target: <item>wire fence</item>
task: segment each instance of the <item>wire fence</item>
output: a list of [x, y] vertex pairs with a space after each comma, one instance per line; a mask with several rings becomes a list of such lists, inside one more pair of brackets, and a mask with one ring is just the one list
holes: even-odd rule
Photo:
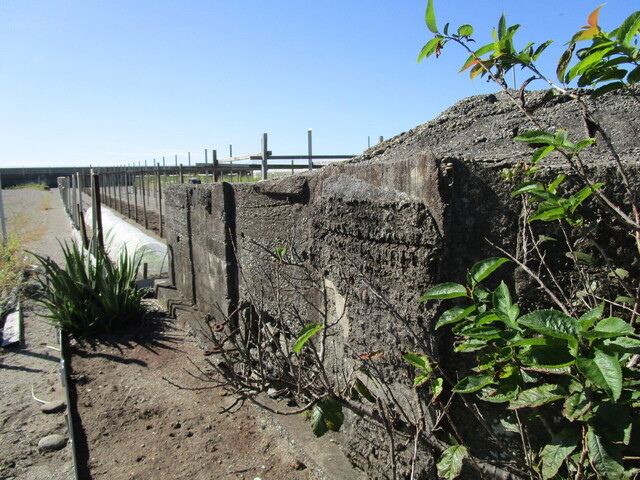
[[311, 131], [309, 130], [308, 155], [274, 155], [268, 148], [268, 134], [262, 134], [261, 149], [260, 153], [218, 159], [216, 150], [211, 150], [211, 163], [208, 159], [208, 151], [205, 149], [205, 162], [186, 166], [178, 163], [176, 155], [175, 165], [167, 166], [165, 161], [149, 166], [144, 165], [120, 166], [95, 169], [79, 169], [75, 172], [58, 178], [58, 184], [64, 205], [73, 223], [88, 244], [88, 226], [84, 224], [85, 207], [92, 206], [94, 213], [91, 228], [95, 240], [103, 248], [100, 206], [104, 205], [126, 216], [161, 237], [165, 237], [165, 228], [163, 193], [169, 183], [249, 182], [268, 179], [302, 170], [313, 170], [334, 162], [351, 158], [355, 155], [312, 155]]

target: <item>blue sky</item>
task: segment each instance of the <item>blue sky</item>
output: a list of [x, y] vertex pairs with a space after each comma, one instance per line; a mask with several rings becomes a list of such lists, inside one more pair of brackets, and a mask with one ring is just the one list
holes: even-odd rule
[[[167, 162], [186, 163], [189, 150], [193, 161], [204, 161], [204, 149], [217, 149], [220, 159], [228, 156], [230, 143], [236, 156], [260, 151], [261, 133], [269, 133], [269, 148], [277, 155], [306, 153], [308, 128], [313, 128], [314, 154], [358, 154], [379, 136], [388, 138], [426, 122], [463, 97], [496, 90], [482, 79], [470, 81], [467, 74], [456, 74], [466, 55], [452, 46], [439, 58], [415, 64], [422, 45], [432, 37], [424, 23], [425, 0], [325, 0], [321, 2], [282, 0], [174, 0], [0, 0], [0, 153], [2, 166], [105, 166], [160, 161], [164, 155]], [[523, 24], [515, 45], [556, 39], [540, 66], [551, 74], [563, 45], [601, 0], [538, 0], [534, 2], [492, 0], [434, 1], [438, 23], [473, 24], [479, 44], [486, 43], [503, 10], [509, 23]], [[612, 29], [638, 7], [638, 0], [613, 0], [601, 10], [600, 22], [605, 30]]]

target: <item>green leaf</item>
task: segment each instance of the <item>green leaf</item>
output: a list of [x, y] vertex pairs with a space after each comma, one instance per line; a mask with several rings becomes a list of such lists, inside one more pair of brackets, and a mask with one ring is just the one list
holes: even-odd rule
[[512, 304], [512, 300], [509, 288], [503, 280], [501, 282], [494, 292], [492, 300], [494, 307], [497, 310], [504, 313], [508, 315], [510, 311]]
[[512, 197], [520, 194], [529, 193], [536, 191], [544, 191], [544, 186], [540, 182], [534, 181], [528, 181], [521, 184], [513, 191], [511, 195]]
[[567, 83], [570, 81], [565, 78], [565, 72], [570, 62], [574, 52], [576, 45], [575, 43], [572, 43], [563, 53], [560, 58], [557, 67], [556, 72], [558, 80], [563, 83]]
[[458, 35], [462, 37], [469, 37], [474, 34], [473, 33], [473, 28], [472, 26], [467, 24], [462, 24], [458, 29]]
[[444, 384], [444, 380], [440, 377], [434, 377], [436, 378], [432, 378], [430, 384], [432, 392], [432, 401], [435, 401], [442, 393], [444, 389], [443, 384]]
[[564, 398], [567, 392], [558, 385], [548, 384], [542, 384], [542, 385], [520, 392], [516, 399], [510, 402], [509, 409], [518, 409], [527, 407], [534, 408]]
[[549, 338], [546, 344], [542, 345], [532, 345], [518, 356], [524, 365], [532, 370], [550, 372], [564, 369], [564, 368], [573, 364], [575, 360], [569, 349], [568, 343], [564, 340], [561, 340]]
[[616, 90], [623, 89], [625, 86], [624, 82], [620, 81], [616, 81], [614, 82], [608, 83], [597, 88], [591, 93], [590, 97], [595, 99], [600, 97], [606, 94]]
[[622, 389], [622, 374], [620, 365], [616, 355], [610, 355], [599, 349], [595, 349], [594, 358], [582, 357], [577, 357], [576, 364], [579, 371], [596, 386], [601, 388], [606, 392], [609, 397], [615, 401], [619, 399]]
[[604, 183], [598, 183], [590, 187], [585, 187], [575, 194], [570, 197], [571, 207], [572, 214], [580, 204], [590, 196], [592, 195], [594, 191], [599, 189], [605, 185]]
[[629, 74], [627, 78], [628, 83], [632, 84], [640, 82], [640, 66], [634, 68]]
[[507, 31], [506, 24], [506, 17], [504, 13], [504, 11], [499, 21], [498, 26], [497, 32], [498, 38], [500, 41], [505, 36]]
[[476, 310], [476, 306], [473, 305], [465, 309], [459, 306], [456, 306], [444, 312], [440, 317], [436, 324], [435, 329], [437, 329], [445, 325], [459, 322], [460, 321], [465, 318]]
[[550, 201], [542, 203], [536, 212], [528, 219], [529, 223], [537, 220], [544, 221], [551, 221], [560, 219], [566, 217], [567, 215], [566, 209], [562, 206], [558, 206], [557, 202], [552, 202]]
[[552, 145], [546, 145], [548, 146], [544, 146], [537, 149], [532, 156], [532, 163], [535, 164], [537, 163], [543, 158], [556, 149], [556, 147]]
[[462, 468], [463, 460], [467, 455], [467, 448], [461, 445], [455, 445], [446, 449], [443, 453], [437, 465], [437, 467], [439, 478], [443, 478], [447, 480], [453, 480], [458, 476]]
[[556, 178], [549, 186], [547, 190], [552, 193], [555, 194], [560, 184], [565, 180], [566, 176], [565, 174], [558, 174]]
[[442, 37], [436, 36], [424, 45], [417, 59], [417, 63], [420, 63], [424, 58], [428, 58], [435, 52], [439, 44], [442, 40]]
[[616, 268], [611, 274], [610, 272], [610, 276], [612, 275], [621, 279], [625, 279], [629, 277], [629, 271], [621, 268]]
[[311, 427], [313, 432], [316, 437], [320, 437], [324, 435], [328, 430], [326, 424], [324, 420], [324, 415], [322, 409], [315, 405], [312, 409], [311, 413], [310, 418]]
[[481, 350], [487, 346], [487, 343], [485, 339], [470, 339], [464, 342], [457, 346], [454, 350], [456, 352], [471, 352]]
[[617, 317], [608, 317], [599, 322], [594, 328], [594, 330], [582, 332], [582, 336], [588, 339], [607, 338], [611, 338], [620, 336], [631, 335], [635, 334], [635, 329], [628, 323], [624, 320]]
[[622, 480], [624, 477], [624, 470], [622, 456], [620, 452], [616, 447], [606, 440], [597, 435], [593, 428], [589, 426], [587, 434], [587, 442], [590, 462], [601, 477], [610, 480]]
[[636, 302], [635, 301], [633, 298], [626, 296], [619, 296], [614, 300], [616, 304], [617, 303], [626, 303], [630, 305], [632, 305]]
[[578, 323], [580, 324], [581, 330], [585, 331], [589, 328], [603, 315], [604, 309], [604, 301], [597, 307], [589, 311], [584, 314], [578, 319]]
[[558, 240], [554, 238], [549, 236], [543, 235], [539, 235], [538, 240], [539, 243], [543, 243], [549, 241], [556, 241]]
[[[480, 314], [474, 317], [474, 322], [476, 326], [480, 326], [490, 324], [496, 321], [501, 321], [500, 317], [495, 311], [490, 311], [485, 313]], [[466, 334], [466, 332], [471, 330], [465, 330], [458, 333]], [[496, 329], [493, 327], [496, 332], [501, 332], [501, 329]]]
[[342, 404], [332, 397], [326, 397], [319, 402], [319, 404], [324, 412], [324, 420], [329, 430], [334, 431], [339, 431], [344, 420], [344, 416], [342, 410]]
[[580, 437], [576, 431], [568, 428], [565, 428], [552, 438], [552, 441], [542, 449], [541, 453], [542, 469], [542, 474], [544, 479], [549, 479], [555, 476], [567, 458], [577, 447], [580, 441]]
[[584, 391], [580, 391], [573, 394], [566, 398], [563, 407], [562, 413], [565, 418], [572, 422], [580, 418], [588, 412], [592, 405], [590, 401], [587, 398]]
[[632, 421], [628, 408], [622, 405], [618, 405], [607, 402], [599, 402], [594, 409], [595, 414], [592, 421], [593, 428], [601, 435], [605, 437], [610, 441], [614, 443], [620, 443], [628, 446], [631, 438]]
[[472, 393], [483, 388], [488, 385], [495, 383], [491, 376], [483, 375], [479, 375], [475, 376], [468, 376], [464, 378], [454, 386], [453, 391], [459, 393]]
[[532, 312], [523, 316], [518, 319], [518, 323], [526, 327], [543, 334], [551, 337], [564, 339], [572, 341], [577, 341], [579, 328], [577, 321], [560, 311], [550, 309], [548, 310], [540, 310]]
[[578, 76], [583, 74], [590, 67], [595, 64], [601, 61], [603, 57], [607, 54], [609, 49], [601, 49], [589, 54], [581, 59], [577, 64], [572, 67], [565, 77], [567, 82], [569, 82]]
[[503, 331], [503, 329], [492, 326], [478, 326], [464, 331], [463, 335], [469, 338], [478, 338], [488, 340], [500, 338]]
[[558, 147], [566, 147], [566, 145], [568, 133], [567, 131], [563, 129], [559, 129], [555, 137], [554, 142], [555, 146]]
[[617, 38], [622, 44], [626, 46], [630, 46], [632, 39], [637, 35], [640, 28], [640, 11], [636, 11], [629, 16], [622, 24], [617, 30]]
[[640, 341], [634, 338], [626, 337], [618, 337], [613, 339], [607, 339], [603, 341], [604, 344], [609, 351], [618, 353], [623, 354], [640, 354]]
[[566, 256], [573, 259], [577, 261], [581, 261], [592, 266], [596, 266], [598, 263], [596, 259], [590, 255], [583, 252], [577, 251], [572, 252], [566, 252]]
[[493, 257], [481, 261], [475, 264], [469, 272], [468, 277], [469, 284], [474, 287], [486, 278], [503, 264], [510, 261], [509, 259], [500, 257]]
[[553, 43], [553, 40], [549, 40], [537, 47], [537, 48], [533, 54], [532, 58], [535, 62], [536, 61], [544, 50], [552, 43]]
[[526, 143], [541, 144], [546, 144], [550, 146], [554, 146], [555, 142], [555, 137], [549, 133], [544, 131], [529, 131], [517, 136], [512, 140], [519, 141]]
[[278, 260], [282, 262], [284, 260], [284, 256], [286, 253], [287, 249], [284, 247], [280, 247], [276, 249], [276, 255], [278, 259]]
[[403, 359], [412, 365], [420, 369], [425, 370], [429, 372], [432, 370], [429, 360], [424, 355], [410, 352], [408, 352], [402, 355]]
[[517, 422], [517, 419], [513, 413], [509, 412], [505, 412], [504, 416], [501, 415], [499, 420], [501, 425], [505, 431], [513, 433], [520, 433], [520, 429]]
[[296, 340], [293, 347], [293, 351], [296, 353], [300, 353], [301, 350], [304, 345], [311, 337], [323, 329], [323, 325], [319, 323], [312, 323], [304, 326]]
[[428, 28], [431, 32], [435, 34], [439, 33], [437, 28], [433, 4], [433, 0], [428, 0], [425, 16], [425, 21]]
[[371, 392], [368, 388], [360, 379], [356, 379], [356, 380], [354, 385], [357, 390], [365, 399], [371, 403], [376, 403], [376, 398]]
[[594, 144], [597, 140], [594, 138], [587, 138], [589, 139], [582, 140], [577, 143], [575, 147], [575, 151], [579, 151], [590, 145]]
[[426, 372], [422, 370], [418, 373], [414, 379], [413, 383], [413, 387], [418, 387], [422, 385], [431, 378], [431, 374]]
[[447, 282], [435, 286], [426, 292], [420, 300], [419, 302], [436, 299], [448, 299], [467, 296], [467, 290], [465, 286], [457, 283]]
[[480, 48], [473, 52], [473, 54], [468, 57], [465, 63], [458, 73], [461, 73], [467, 69], [472, 64], [478, 59], [487, 53], [493, 51], [494, 47], [494, 43], [490, 43]]
[[312, 430], [315, 435], [319, 437], [323, 435], [329, 430], [334, 431], [339, 431], [344, 420], [344, 416], [342, 410], [342, 404], [332, 397], [326, 397], [322, 399], [313, 407], [310, 418]]

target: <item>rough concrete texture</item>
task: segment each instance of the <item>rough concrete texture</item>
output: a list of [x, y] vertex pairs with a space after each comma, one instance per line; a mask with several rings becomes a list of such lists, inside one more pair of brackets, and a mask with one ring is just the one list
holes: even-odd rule
[[[520, 201], [510, 196], [514, 185], [504, 181], [502, 170], [531, 159], [532, 147], [512, 140], [518, 134], [534, 128], [567, 129], [574, 140], [593, 135], [574, 103], [558, 98], [541, 106], [542, 92], [527, 95], [527, 108], [534, 110], [541, 124], [534, 127], [504, 94], [476, 96], [463, 100], [432, 121], [378, 145], [354, 159], [302, 175], [254, 184], [174, 185], [167, 188], [167, 230], [175, 285], [203, 313], [221, 322], [239, 306], [279, 320], [285, 341], [291, 342], [303, 324], [335, 319], [334, 333], [328, 340], [327, 368], [336, 379], [352, 378], [370, 352], [381, 352], [374, 366], [391, 388], [386, 394], [370, 383], [370, 387], [384, 399], [392, 395], [409, 418], [420, 418], [416, 395], [424, 394], [410, 388], [413, 374], [401, 358], [401, 351], [414, 351], [430, 355], [456, 377], [456, 368], [447, 334], [433, 329], [440, 305], [417, 302], [429, 287], [444, 281], [461, 281], [473, 262], [499, 254], [491, 242], [515, 253], [520, 249]], [[637, 161], [640, 157], [638, 107], [630, 99], [611, 94], [596, 105], [587, 100], [631, 174], [633, 184], [638, 185]], [[349, 456], [373, 478], [387, 478], [390, 471], [389, 441], [385, 431], [354, 415], [348, 415], [343, 430]], [[610, 194], [624, 202], [602, 135], [595, 133], [599, 144], [585, 152], [585, 158], [606, 182]], [[535, 306], [543, 296], [529, 281], [512, 268], [504, 278]], [[400, 439], [396, 461], [401, 478], [409, 473], [414, 449], [411, 440]], [[415, 478], [436, 478], [433, 458], [429, 452], [419, 452]], [[552, 178], [566, 167], [553, 155], [541, 162], [542, 177]], [[614, 231], [603, 229], [599, 236], [620, 243], [619, 251], [623, 257], [627, 240]], [[471, 429], [466, 440], [481, 449], [483, 440]], [[276, 249], [286, 247], [285, 262], [278, 261]]]

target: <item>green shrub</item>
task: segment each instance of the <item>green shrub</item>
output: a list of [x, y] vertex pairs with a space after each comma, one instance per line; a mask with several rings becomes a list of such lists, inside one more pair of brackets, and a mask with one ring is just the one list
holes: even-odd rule
[[144, 312], [142, 304], [143, 292], [137, 289], [135, 282], [141, 259], [130, 260], [125, 251], [114, 265], [103, 251], [99, 251], [95, 257], [74, 244], [70, 247], [65, 243], [62, 247], [65, 259], [65, 268], [61, 268], [55, 261], [34, 255], [45, 269], [45, 274], [37, 279], [43, 288], [43, 295], [38, 300], [51, 312], [46, 316], [53, 324], [74, 335], [84, 336], [111, 331], [131, 324], [140, 319]]

